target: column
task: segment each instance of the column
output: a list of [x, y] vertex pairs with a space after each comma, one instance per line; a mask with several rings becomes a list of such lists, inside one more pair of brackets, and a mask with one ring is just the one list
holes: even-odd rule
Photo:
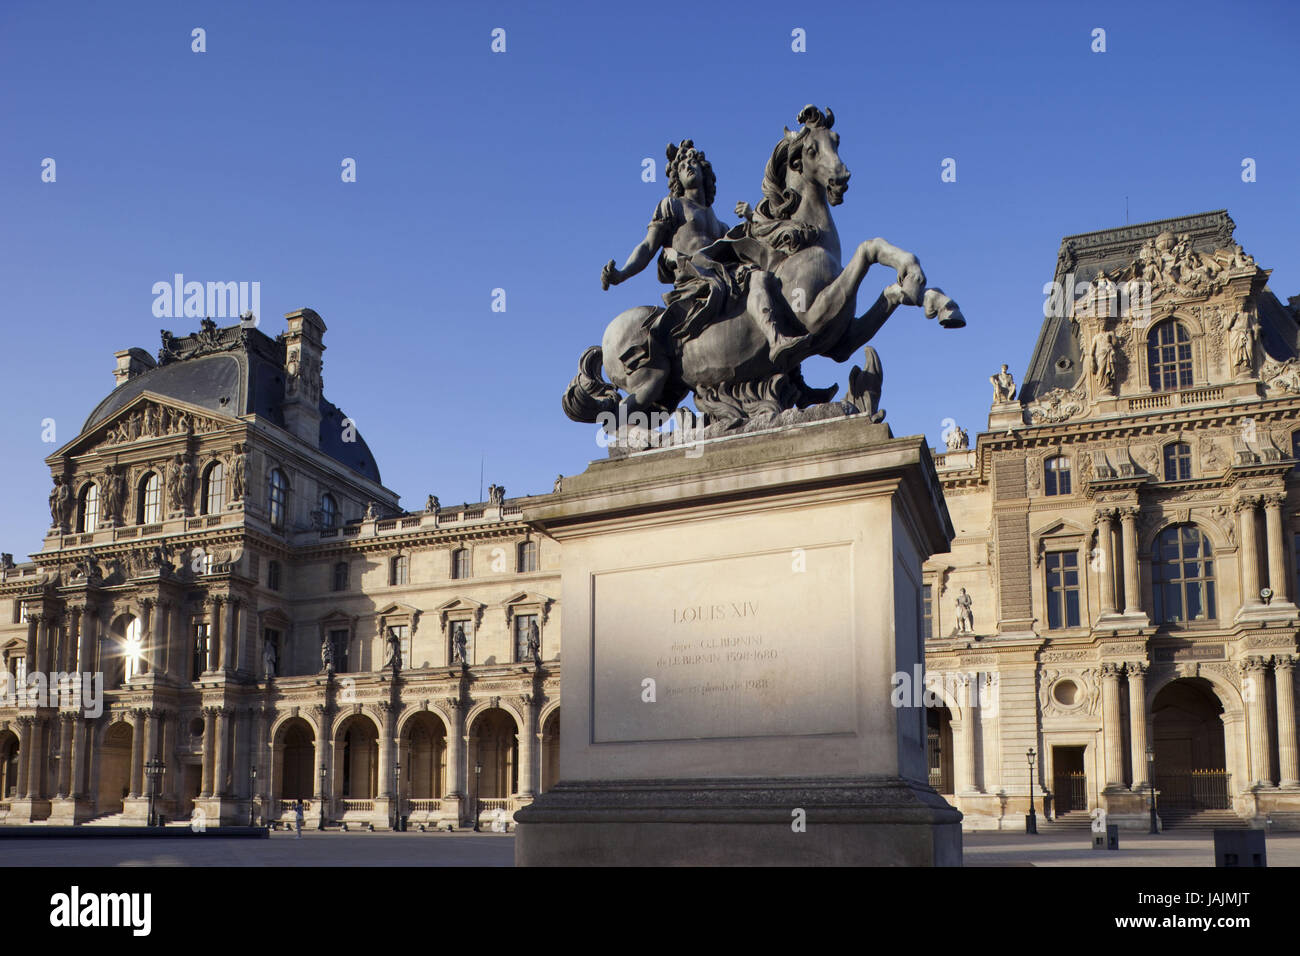
[[73, 721], [71, 775], [69, 796], [74, 799], [78, 799], [84, 796], [83, 783], [86, 777], [85, 768], [87, 748], [87, 728], [85, 719], [75, 714]]
[[536, 736], [536, 716], [533, 694], [523, 694], [518, 700], [524, 719], [524, 725], [519, 736], [519, 786], [518, 795], [522, 798], [531, 799], [537, 794], [534, 779]]
[[227, 776], [226, 755], [228, 747], [229, 723], [230, 710], [224, 707], [215, 709], [215, 747], [213, 757], [213, 783], [212, 796], [218, 798], [227, 794], [226, 783]]
[[1132, 615], [1142, 614], [1137, 538], [1137, 520], [1140, 509], [1134, 505], [1120, 509], [1124, 570], [1124, 613]]
[[170, 602], [158, 601], [156, 605], [152, 620], [152, 626], [150, 634], [150, 669], [155, 675], [162, 676], [166, 673], [167, 651], [170, 640], [171, 626], [171, 614], [172, 606]]
[[26, 665], [27, 673], [31, 674], [43, 670], [40, 663], [42, 650], [41, 646], [42, 638], [42, 631], [41, 624], [45, 616], [40, 612], [28, 610], [28, 627]]
[[89, 606], [85, 610], [81, 624], [81, 640], [79, 648], [79, 669], [85, 672], [93, 673], [100, 670], [97, 660], [97, 647], [99, 628], [98, 612]]
[[142, 784], [146, 729], [144, 717], [145, 711], [138, 709], [131, 711], [132, 723], [132, 745], [130, 771], [130, 788], [129, 797], [133, 799], [143, 795], [143, 788]]
[[1289, 603], [1289, 591], [1286, 573], [1285, 549], [1283, 538], [1282, 508], [1285, 501], [1285, 494], [1273, 493], [1264, 496], [1266, 523], [1266, 543], [1268, 555], [1269, 586], [1273, 593], [1272, 602]]
[[79, 673], [88, 669], [83, 664], [81, 641], [81, 620], [83, 613], [83, 608], [79, 606], [69, 606], [68, 611], [68, 663], [65, 670]]
[[467, 791], [466, 776], [466, 764], [464, 756], [464, 708], [461, 700], [449, 697], [446, 702], [452, 718], [452, 725], [447, 736], [447, 755], [448, 777], [445, 796], [461, 798], [465, 796]]
[[1131, 755], [1133, 790], [1140, 791], [1147, 786], [1148, 765], [1146, 753], [1147, 745], [1147, 719], [1145, 695], [1145, 676], [1147, 664], [1139, 662], [1131, 662], [1126, 665], [1129, 687], [1130, 710]]
[[209, 649], [207, 667], [208, 672], [216, 672], [220, 665], [220, 631], [222, 598], [218, 596], [209, 596], [209, 618], [208, 631]]
[[227, 673], [233, 672], [238, 665], [235, 653], [239, 647], [239, 621], [240, 603], [239, 598], [226, 598], [226, 608], [225, 633], [221, 635], [221, 666], [225, 668]]
[[204, 737], [200, 796], [206, 798], [213, 796], [213, 767], [212, 758], [215, 746], [215, 723], [216, 709], [212, 707], [205, 707], [204, 712]]
[[29, 752], [27, 761], [28, 767], [28, 795], [30, 799], [40, 799], [44, 797], [45, 719], [35, 716], [32, 723]]
[[20, 716], [18, 720], [19, 740], [18, 778], [16, 792], [17, 798], [24, 799], [28, 797], [29, 779], [29, 755], [32, 748], [33, 728], [34, 719], [29, 716]]
[[1266, 682], [1268, 663], [1263, 657], [1253, 656], [1245, 659], [1241, 664], [1243, 675], [1243, 696], [1246, 700], [1248, 743], [1250, 759], [1250, 787], [1271, 787], [1269, 757], [1271, 748], [1266, 706], [1267, 696]]
[[1123, 780], [1123, 751], [1121, 735], [1121, 713], [1119, 683], [1120, 666], [1113, 663], [1103, 663], [1101, 668], [1103, 723], [1103, 735], [1105, 762], [1106, 789], [1110, 790], [1124, 787]]
[[1240, 533], [1239, 561], [1241, 566], [1242, 598], [1242, 607], [1258, 605], [1260, 585], [1259, 581], [1258, 554], [1256, 520], [1256, 508], [1260, 497], [1248, 495], [1240, 498], [1233, 507], [1239, 513]]
[[59, 777], [57, 791], [57, 796], [61, 798], [68, 796], [71, 788], [72, 756], [72, 737], [74, 717], [72, 713], [60, 713], [61, 733], [59, 770]]
[[1277, 722], [1279, 737], [1280, 778], [1279, 787], [1300, 787], [1300, 761], [1297, 748], [1296, 717], [1294, 690], [1294, 673], [1297, 660], [1296, 656], [1286, 654], [1275, 656], [1274, 660], [1277, 706]]
[[380, 702], [378, 706], [382, 719], [382, 725], [380, 729], [377, 776], [377, 790], [379, 799], [392, 799], [392, 755], [393, 735], [392, 731], [393, 711], [391, 705], [387, 702]]
[[1114, 509], [1099, 509], [1096, 514], [1096, 522], [1098, 530], [1098, 544], [1101, 554], [1100, 589], [1100, 615], [1113, 615], [1117, 612], [1114, 588], [1113, 529]]

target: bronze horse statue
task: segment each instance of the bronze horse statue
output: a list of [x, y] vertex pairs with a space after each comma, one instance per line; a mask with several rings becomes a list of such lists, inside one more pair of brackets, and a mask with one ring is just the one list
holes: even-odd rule
[[[764, 198], [755, 211], [742, 202], [736, 209], [746, 220], [701, 253], [733, 273], [743, 269], [747, 294], [731, 296], [704, 328], [665, 343], [651, 332], [663, 307], [639, 306], [620, 313], [608, 324], [600, 346], [586, 349], [562, 401], [567, 416], [579, 422], [624, 422], [637, 413], [669, 417], [690, 392], [706, 424], [732, 426], [833, 399], [838, 387], [811, 389], [803, 382], [799, 363], [815, 354], [843, 362], [870, 340], [900, 304], [918, 306], [948, 329], [966, 325], [957, 305], [938, 288], [929, 288], [916, 256], [879, 238], [861, 242], [842, 266], [840, 240], [830, 208], [841, 203], [851, 175], [838, 154], [840, 135], [833, 131], [834, 113], [809, 106], [800, 112], [798, 131], [786, 130], [767, 163], [762, 188]], [[878, 261], [896, 271], [897, 278], [862, 315], [855, 315], [858, 290], [870, 267]], [[775, 358], [753, 312], [757, 309], [776, 309], [784, 326], [798, 331], [797, 341]], [[873, 379], [878, 398], [880, 369], [874, 350], [867, 347], [867, 379]]]

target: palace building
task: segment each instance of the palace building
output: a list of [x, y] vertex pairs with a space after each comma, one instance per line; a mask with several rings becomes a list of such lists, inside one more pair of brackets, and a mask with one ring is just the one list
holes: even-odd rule
[[520, 503], [494, 486], [488, 502], [444, 508], [432, 495], [424, 511], [403, 513], [354, 424], [322, 395], [323, 322], [313, 310], [290, 313], [286, 332], [273, 340], [248, 322], [222, 329], [207, 320], [193, 336], [164, 335], [157, 359], [137, 347], [117, 353], [116, 387], [90, 414], [77, 438], [46, 459], [54, 476], [51, 530], [30, 565], [6, 559], [0, 575], [0, 646], [11, 692], [31, 674], [103, 673], [103, 705], [91, 710], [87, 694], [0, 700], [0, 814], [4, 823], [145, 823], [151, 807], [169, 820], [199, 818], [207, 825], [288, 820], [293, 802], [305, 800], [308, 821], [389, 827], [399, 814], [416, 824], [461, 826], [526, 803], [557, 775], [559, 719], [558, 551], [523, 524]]
[[1226, 210], [1065, 237], [1046, 318], [1017, 395], [994, 375], [994, 403], [973, 445], [956, 429], [934, 457], [957, 534], [949, 554], [936, 555], [926, 566], [927, 665], [946, 706], [930, 711], [930, 783], [965, 813], [965, 828], [1023, 828], [1032, 777], [1038, 810], [1064, 825], [1100, 807], [1121, 826], [1147, 826], [1152, 781], [1163, 824], [1222, 822], [1300, 828], [1295, 689], [1300, 561], [1300, 494], [1295, 471], [1300, 450], [1300, 296], [1284, 304], [1267, 289], [1268, 274], [1234, 240], [1234, 225]]
[[[0, 561], [0, 653], [8, 683], [0, 700], [0, 823], [145, 823], [150, 813], [213, 825], [287, 820], [301, 798], [311, 824], [466, 826], [524, 806], [558, 779], [561, 547], [524, 520], [529, 502], [494, 486], [487, 502], [402, 511], [353, 423], [322, 395], [323, 320], [307, 309], [287, 315], [287, 331], [272, 339], [249, 321], [179, 337], [164, 332], [157, 358], [137, 347], [116, 353], [115, 385], [71, 442], [52, 455], [51, 530], [29, 562]], [[1023, 828], [1032, 788], [1037, 812], [1065, 827], [1099, 807], [1122, 826], [1145, 826], [1153, 787], [1165, 826], [1208, 822], [1300, 827], [1295, 670], [1300, 622], [1300, 492], [1294, 475], [1300, 444], [1300, 301], [1280, 302], [1222, 211], [1065, 237], [1047, 317], [1018, 391], [1012, 373], [995, 375], [987, 428], [971, 442], [956, 428], [933, 455], [956, 533], [951, 549], [925, 564], [926, 659], [941, 705], [929, 708], [930, 784], [963, 812], [967, 829]], [[87, 694], [20, 695], [30, 675], [103, 674], [102, 702]]]

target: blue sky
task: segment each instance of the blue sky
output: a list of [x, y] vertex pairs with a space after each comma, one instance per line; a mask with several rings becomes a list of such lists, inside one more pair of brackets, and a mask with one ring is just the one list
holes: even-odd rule
[[[48, 522], [46, 455], [73, 437], [91, 408], [112, 388], [113, 351], [136, 345], [156, 353], [160, 325], [184, 335], [197, 321], [154, 318], [152, 286], [178, 272], [198, 281], [260, 281], [263, 331], [282, 332], [284, 312], [311, 306], [326, 320], [325, 394], [359, 422], [387, 483], [414, 509], [433, 491], [447, 504], [478, 498], [480, 471], [513, 495], [548, 492], [556, 473], [574, 474], [599, 455], [592, 427], [567, 421], [558, 401], [580, 354], [621, 309], [661, 301], [653, 269], [606, 293], [598, 285], [602, 263], [626, 258], [667, 186], [641, 181], [642, 158], [662, 163], [664, 143], [691, 136], [713, 162], [719, 183], [716, 208], [728, 224], [736, 199], [757, 202], [764, 160], [804, 103], [832, 106], [852, 182], [836, 220], [846, 245], [879, 235], [918, 254], [929, 278], [960, 302], [970, 326], [947, 332], [912, 309], [899, 310], [873, 342], [885, 362], [885, 405], [895, 434], [926, 434], [936, 444], [945, 418], [982, 430], [991, 394], [986, 378], [1005, 360], [1020, 379], [1035, 341], [1061, 235], [1115, 226], [1135, 222], [1227, 207], [1281, 299], [1300, 292], [1300, 130], [1294, 53], [1300, 19], [1295, 3], [1052, 4], [504, 4], [199, 2], [44, 3], [7, 0], [0, 8], [0, 356], [5, 408], [0, 420], [0, 548], [22, 556], [37, 549]], [[848, 368], [819, 359], [804, 366], [809, 384], [847, 383]], [[880, 270], [864, 283], [863, 309], [893, 277]], [[939, 181], [944, 157], [957, 159], [957, 182]], [[1257, 160], [1257, 182], [1241, 182], [1242, 158]], [[340, 181], [343, 157], [356, 159], [357, 182]], [[506, 53], [491, 53], [491, 30], [506, 29]], [[207, 53], [191, 52], [193, 28], [206, 30]], [[56, 159], [57, 182], [41, 182], [43, 158]], [[57, 444], [41, 442], [45, 418], [57, 422]], [[806, 30], [807, 53], [791, 51], [793, 29]], [[506, 312], [491, 311], [492, 289], [506, 289]], [[1092, 53], [1092, 30], [1106, 30], [1106, 53]]]

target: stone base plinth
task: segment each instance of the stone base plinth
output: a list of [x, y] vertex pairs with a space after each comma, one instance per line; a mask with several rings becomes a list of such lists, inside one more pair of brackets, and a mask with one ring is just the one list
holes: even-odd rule
[[93, 805], [88, 798], [57, 797], [51, 803], [50, 815], [48, 821], [50, 825], [75, 825], [91, 818], [94, 814]]
[[1025, 424], [1024, 415], [1024, 409], [1018, 401], [1002, 403], [994, 403], [991, 407], [988, 420], [988, 431], [993, 432], [1022, 428]]
[[932, 790], [898, 778], [860, 779], [781, 779], [741, 781], [687, 780], [562, 782], [515, 815], [520, 828], [516, 844], [516, 865], [647, 866], [708, 865], [729, 866], [953, 866], [961, 864], [961, 815]]

